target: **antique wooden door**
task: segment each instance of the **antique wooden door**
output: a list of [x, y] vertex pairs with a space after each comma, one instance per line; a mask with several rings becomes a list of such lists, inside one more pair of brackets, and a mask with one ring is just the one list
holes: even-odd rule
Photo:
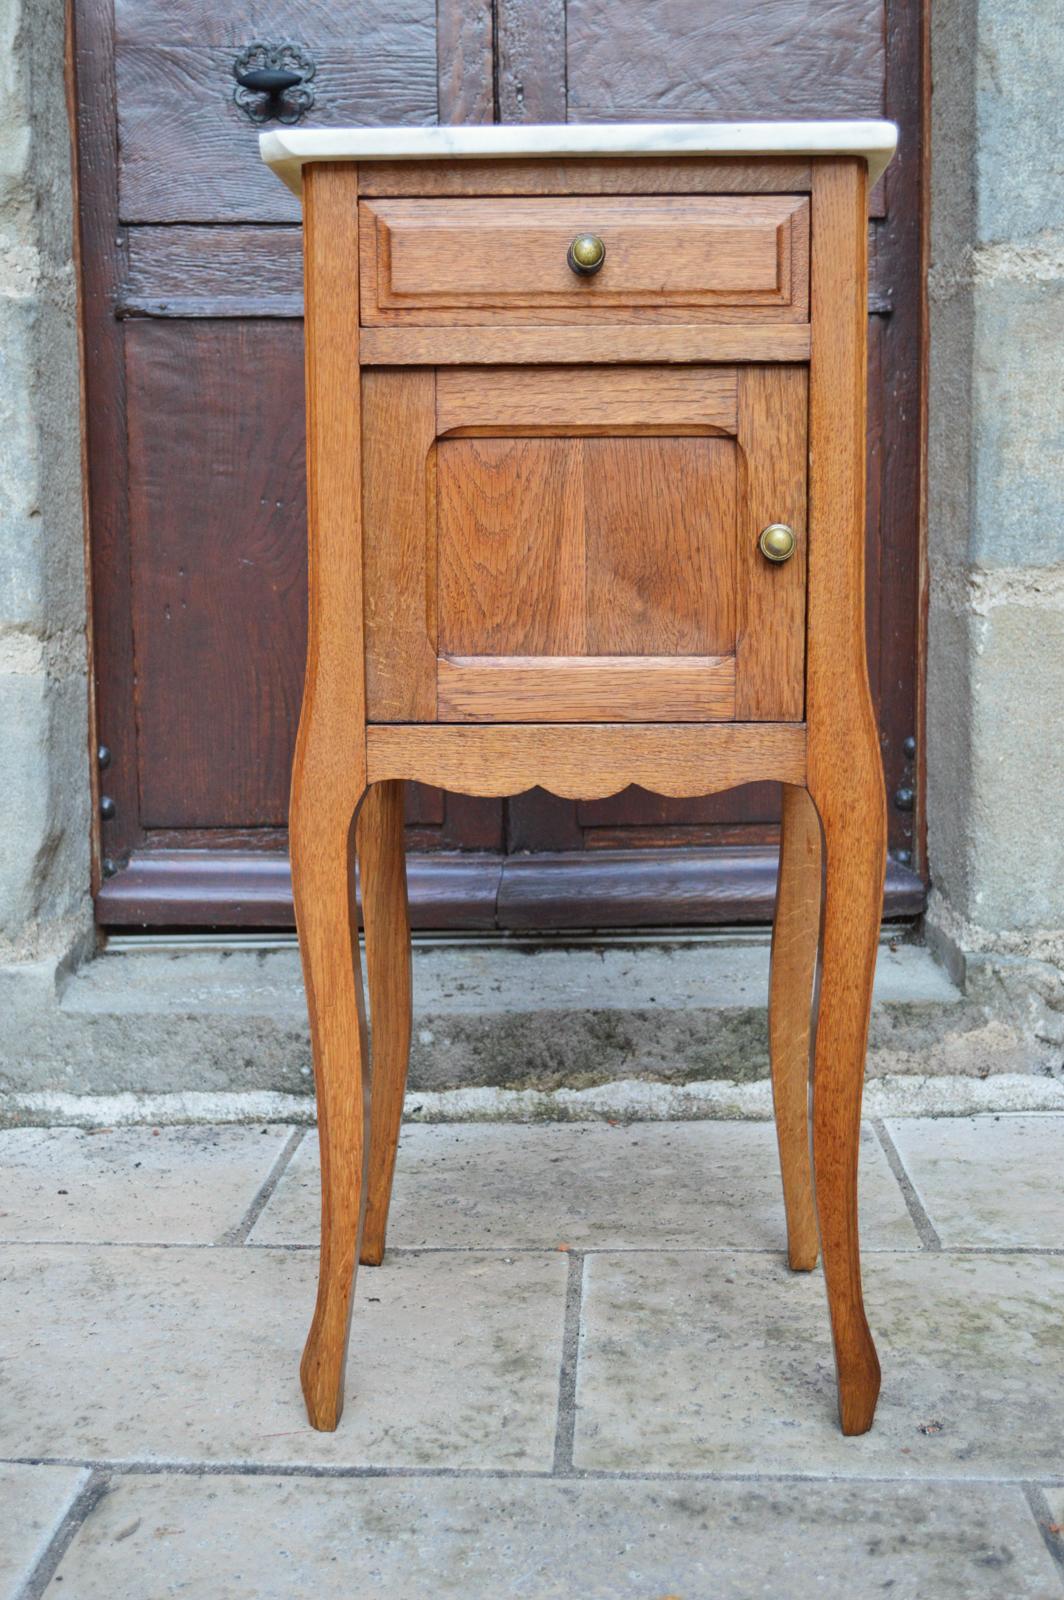
[[[892, 821], [887, 913], [915, 913], [923, 902], [918, 784], [921, 621], [920, 442], [921, 437], [924, 20], [918, 0], [791, 1], [768, 8], [751, 0], [508, 0], [493, 7], [482, 0], [265, 0], [74, 0], [74, 57], [87, 384], [96, 707], [101, 803], [97, 912], [102, 925], [259, 928], [292, 925], [284, 823], [305, 645], [302, 304], [297, 203], [257, 159], [258, 127], [301, 111], [306, 124], [723, 119], [887, 115], [901, 123], [900, 154], [871, 203], [868, 634]], [[743, 619], [728, 610], [735, 518], [753, 515], [749, 484], [800, 480], [802, 397], [765, 392], [766, 377], [751, 366], [722, 379], [712, 425], [685, 426], [684, 385], [707, 381], [697, 368], [654, 369], [662, 436], [625, 437], [623, 374], [604, 392], [540, 373], [535, 392], [514, 373], [378, 374], [380, 424], [433, 453], [440, 606], [431, 656], [417, 626], [395, 629], [396, 661], [369, 690], [395, 716], [397, 699], [443, 695], [450, 717], [488, 715], [502, 693], [534, 707], [538, 672], [568, 672], [576, 699], [662, 696], [662, 715], [718, 716], [726, 702], [783, 715], [802, 673], [798, 659], [743, 660]], [[667, 800], [634, 790], [580, 805], [535, 791], [508, 801], [479, 801], [422, 789], [410, 792], [411, 900], [416, 926], [462, 928], [666, 925], [766, 920], [771, 906], [778, 801], [767, 784], [703, 801]], [[546, 512], [521, 530], [521, 546], [472, 590], [461, 564], [482, 512], [454, 489], [471, 469], [484, 498], [510, 494], [516, 477]], [[401, 202], [376, 220], [429, 285], [423, 311], [462, 303], [461, 216], [428, 243], [405, 235]], [[524, 606], [521, 563], [563, 549], [589, 578], [576, 609]], [[744, 415], [769, 404], [789, 417], [794, 452], [738, 472]], [[297, 97], [270, 103], [234, 77], [282, 46], [304, 78]], [[686, 562], [667, 638], [641, 633], [641, 595]], [[412, 482], [380, 480], [379, 527], [407, 526]], [[773, 593], [797, 642], [803, 577], [796, 563]], [[618, 614], [595, 598], [597, 552], [610, 549], [610, 583], [629, 597]], [[371, 284], [380, 323], [407, 292], [401, 277]], [[636, 504], [654, 506], [651, 530], [626, 525]], [[518, 298], [532, 261], [515, 264], [508, 293]], [[680, 655], [686, 676], [652, 666]]]

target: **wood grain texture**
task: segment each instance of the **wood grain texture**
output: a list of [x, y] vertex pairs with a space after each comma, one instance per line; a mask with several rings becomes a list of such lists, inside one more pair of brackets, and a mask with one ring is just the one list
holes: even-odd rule
[[377, 1266], [383, 1258], [393, 1177], [402, 1116], [411, 1037], [412, 973], [404, 839], [404, 784], [390, 781], [370, 788], [360, 811], [357, 830], [357, 850], [365, 933], [371, 1033], [371, 1115], [366, 1180], [366, 1207], [360, 1261]]
[[317, 1304], [300, 1368], [309, 1419], [315, 1428], [331, 1430], [339, 1423], [355, 1267], [361, 1244], [365, 1198], [363, 1171], [368, 1149], [368, 1054], [355, 899], [355, 816], [367, 788], [361, 575], [361, 440], [357, 305], [358, 244], [353, 172], [325, 165], [309, 169], [304, 184], [307, 330], [307, 404], [310, 619], [305, 689], [293, 773], [290, 838], [293, 889], [312, 1039], [322, 1171], [322, 1227]]
[[503, 725], [371, 726], [366, 733], [369, 782], [411, 777], [449, 789], [485, 795], [513, 795], [538, 785], [556, 795], [576, 799], [602, 797], [634, 784], [665, 795], [709, 794], [744, 783], [767, 779], [798, 784], [805, 781], [805, 726], [731, 724], [634, 726], [585, 725]]
[[792, 1270], [811, 1271], [818, 1256], [818, 1231], [812, 1172], [809, 1113], [813, 991], [820, 930], [822, 871], [820, 821], [807, 791], [799, 786], [783, 785], [780, 858], [772, 936], [769, 1001], [769, 1043], [774, 1111], [786, 1217], [789, 1264]]
[[582, 327], [578, 339], [568, 329], [540, 328], [371, 328], [363, 329], [361, 356], [364, 365], [496, 365], [500, 360], [580, 366], [631, 362], [690, 364], [705, 362], [807, 362], [810, 352], [809, 327], [804, 324], [741, 324], [630, 327], [614, 325]]
[[[803, 322], [807, 315], [808, 201], [802, 196], [627, 196], [623, 198], [384, 199], [361, 202], [362, 318], [367, 325], [394, 323], [546, 322], [579, 319], [607, 308], [617, 320], [638, 313], [643, 321], [697, 321], [711, 315], [741, 322], [755, 310], [761, 318]], [[596, 231], [606, 241], [606, 261], [599, 273], [581, 279], [567, 265], [566, 252], [574, 235]]]
[[694, 6], [687, 0], [658, 0], [651, 6], [636, 0], [570, 0], [567, 10], [568, 112], [571, 121], [629, 120], [737, 120], [750, 116], [794, 117], [875, 117], [882, 114], [885, 63], [882, 0], [825, 0], [811, 6], [804, 0], [781, 0], [767, 8], [762, 0], [706, 0]]
[[120, 316], [302, 317], [303, 312], [302, 241], [300, 228], [201, 227], [176, 225], [164, 227], [144, 226], [130, 231], [127, 276], [118, 304]]
[[556, 656], [442, 657], [437, 666], [439, 722], [692, 722], [733, 719], [735, 704], [735, 664], [733, 656]]
[[[807, 554], [806, 536], [807, 460], [807, 375], [805, 369], [760, 367], [745, 368], [740, 378], [738, 439], [742, 466], [739, 522], [736, 531], [737, 661], [737, 716], [742, 720], [773, 719], [793, 721], [803, 717]], [[765, 560], [757, 544], [761, 530], [773, 521], [791, 525], [797, 540], [795, 552], [788, 562], [775, 565]]]
[[534, 8], [522, 0], [496, 0], [498, 121], [505, 123], [563, 123], [567, 121], [566, 86], [566, 0], [540, 0]]
[[312, 121], [318, 126], [432, 124], [438, 119], [435, 0], [412, 0], [397, 8], [385, 0], [333, 5], [316, 0], [293, 0], [290, 6], [256, 5], [253, 19], [246, 10], [183, 1], [179, 6], [119, 0], [115, 14], [120, 208], [123, 221], [138, 223], [272, 221], [299, 221], [299, 203], [260, 161], [257, 126], [233, 103], [232, 63], [253, 39], [297, 39], [316, 64]]
[[301, 408], [302, 344], [298, 327], [276, 328], [266, 351], [251, 323], [132, 324], [126, 338], [131, 575], [141, 820], [148, 828], [283, 824], [300, 698], [300, 678], [306, 638], [305, 494]]
[[[439, 650], [447, 656], [649, 657], [733, 654], [735, 639], [735, 448], [730, 440], [711, 438], [568, 438], [444, 439], [438, 450]], [[687, 715], [726, 714], [734, 692], [733, 668], [720, 668], [711, 688], [704, 674], [697, 694], [689, 663], [674, 692], [648, 688], [646, 720], [684, 720]], [[622, 693], [621, 679], [600, 660], [601, 691], [592, 690], [593, 675], [570, 668], [554, 680], [565, 719], [598, 716], [590, 705], [608, 706], [610, 692]], [[485, 715], [492, 698], [486, 667], [456, 669], [440, 662], [439, 690], [453, 713]], [[525, 717], [540, 721], [544, 683], [529, 660], [518, 672], [524, 688], [499, 682], [503, 704], [525, 706]], [[623, 703], [631, 708], [639, 670], [632, 668], [623, 685]], [[661, 710], [675, 703], [693, 710]]]
[[436, 0], [438, 119], [441, 124], [452, 125], [491, 123], [494, 119], [494, 35], [493, 31], [494, 9], [491, 0]]
[[[582, 443], [586, 566], [586, 650], [589, 654], [645, 656], [734, 655], [736, 640], [736, 449], [732, 440], [712, 438], [596, 438]], [[729, 668], [734, 716], [735, 660]], [[686, 720], [679, 711], [664, 720]]]
[[648, 157], [545, 159], [465, 159], [455, 163], [366, 162], [360, 165], [359, 192], [364, 197], [555, 195], [665, 194], [715, 194], [802, 193], [811, 190], [811, 167], [807, 158], [793, 157], [757, 159], [652, 156]]
[[[563, 368], [498, 365], [489, 373], [477, 370], [442, 370], [437, 381], [437, 430], [441, 434], [487, 430], [581, 433], [607, 433], [626, 428], [648, 431], [658, 428], [735, 432], [737, 423], [737, 373], [694, 367], [649, 369], [618, 364], [605, 371], [584, 372]], [[508, 350], [510, 340], [502, 337], [495, 348]], [[574, 345], [583, 342], [569, 335]]]
[[437, 450], [438, 636], [440, 653], [463, 655], [549, 655], [581, 653], [586, 635], [585, 569], [581, 443], [548, 438], [464, 438], [443, 440]]
[[866, 318], [866, 173], [858, 161], [841, 159], [817, 164], [814, 179], [812, 302], [814, 353], [810, 377], [809, 585], [807, 693], [809, 724], [809, 789], [823, 826], [825, 865], [821, 990], [814, 1066], [813, 1153], [822, 1254], [833, 1330], [843, 1432], [860, 1434], [871, 1426], [880, 1384], [879, 1365], [863, 1306], [857, 1222], [857, 1178], [862, 1087], [885, 870], [885, 807], [879, 746], [867, 677], [864, 624], [864, 475]]
[[374, 720], [435, 720], [435, 507], [434, 502], [435, 374], [416, 368], [385, 373], [371, 370], [362, 374], [363, 518], [363, 553], [367, 715]]

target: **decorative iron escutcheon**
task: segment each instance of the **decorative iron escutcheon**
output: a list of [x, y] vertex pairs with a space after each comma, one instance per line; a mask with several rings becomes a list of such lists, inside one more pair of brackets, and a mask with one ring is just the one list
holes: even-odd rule
[[316, 74], [316, 65], [300, 46], [292, 43], [273, 44], [257, 41], [248, 45], [233, 63], [232, 71], [237, 83], [233, 102], [256, 124], [274, 121], [288, 125], [296, 123], [314, 105], [314, 91], [308, 86]]

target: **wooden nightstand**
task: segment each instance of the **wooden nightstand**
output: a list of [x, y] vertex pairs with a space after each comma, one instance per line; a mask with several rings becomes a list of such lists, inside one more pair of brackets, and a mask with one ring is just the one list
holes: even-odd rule
[[[768, 778], [783, 785], [783, 830], [770, 988], [772, 1071], [791, 1267], [808, 1271], [822, 1249], [845, 1433], [871, 1426], [880, 1373], [862, 1302], [856, 1205], [859, 1117], [885, 864], [885, 804], [865, 658], [863, 567], [867, 190], [895, 148], [887, 123], [297, 131], [264, 134], [263, 156], [304, 198], [311, 636], [290, 810], [292, 873], [314, 1048], [323, 1183], [320, 1288], [301, 1373], [311, 1423], [333, 1429], [338, 1421], [356, 1261], [381, 1262], [410, 1040], [410, 968], [402, 825], [405, 780], [491, 797], [540, 787], [586, 800], [635, 784], [672, 797], [705, 794]], [[373, 1035], [372, 1101], [354, 891], [355, 854], [360, 864]], [[822, 960], [809, 1151], [808, 1074], [818, 934]]]

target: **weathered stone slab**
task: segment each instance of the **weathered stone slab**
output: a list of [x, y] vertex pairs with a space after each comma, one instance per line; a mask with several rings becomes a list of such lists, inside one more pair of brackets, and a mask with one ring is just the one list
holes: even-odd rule
[[1061, 1249], [1064, 1245], [1064, 1117], [1047, 1114], [941, 1119], [893, 1119], [887, 1126], [917, 1193], [943, 1244], [949, 1247], [1007, 1247]]
[[0, 1131], [0, 1240], [129, 1243], [211, 1243], [239, 1223], [287, 1142], [290, 1131], [282, 1126], [258, 1128], [146, 1128], [88, 1133], [73, 1129], [25, 1129]]
[[4, 1600], [16, 1600], [78, 1493], [88, 1478], [87, 1470], [62, 1466], [0, 1464], [0, 1597]]
[[144, 1600], [144, 1572], [151, 1571], [161, 1592], [236, 1600], [347, 1599], [457, 1600], [502, 1595], [540, 1600], [654, 1600], [660, 1596], [747, 1600], [753, 1595], [818, 1600], [827, 1595], [888, 1595], [894, 1600], [999, 1600], [1006, 1595], [1032, 1600], [1059, 1600], [1059, 1579], [1020, 1490], [1010, 1486], [971, 1486], [817, 1483], [476, 1481], [418, 1477], [401, 1479], [179, 1478], [122, 1478], [92, 1515], [59, 1566], [56, 1592], [84, 1600]]
[[[689, 1122], [675, 1123], [523, 1125], [409, 1125], [402, 1131], [389, 1233], [392, 1246], [555, 1248], [561, 1244], [583, 1249], [683, 1247], [783, 1250], [787, 1241], [774, 1128], [768, 1123]], [[306, 1243], [317, 1241], [320, 1172], [317, 1139], [305, 1139], [251, 1234], [252, 1243]], [[868, 1249], [916, 1247], [919, 1242], [900, 1189], [872, 1130], [863, 1135], [861, 1181], [863, 1238]]]
[[870, 1255], [864, 1263], [866, 1304], [885, 1376], [873, 1431], [858, 1439], [844, 1438], [838, 1428], [828, 1315], [821, 1275], [792, 1274], [770, 1257], [629, 1254], [592, 1256], [587, 1262], [575, 1449], [577, 1467], [610, 1470], [986, 1477], [1055, 1475], [1063, 1469], [1060, 1419], [1064, 1412], [1064, 1258], [1020, 1256]]
[[563, 1255], [407, 1255], [359, 1279], [345, 1413], [335, 1434], [314, 1433], [306, 1420], [298, 1383], [299, 1357], [313, 1304], [316, 1254], [306, 1251], [12, 1245], [0, 1250], [0, 1346], [9, 1356], [2, 1369], [7, 1392], [0, 1413], [0, 1456], [136, 1460], [549, 1469], [552, 1461], [567, 1266]]

